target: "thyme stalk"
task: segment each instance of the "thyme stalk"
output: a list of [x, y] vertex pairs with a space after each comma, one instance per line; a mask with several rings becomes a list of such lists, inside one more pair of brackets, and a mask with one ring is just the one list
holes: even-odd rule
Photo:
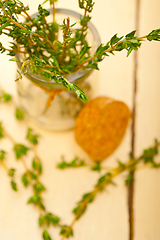
[[[38, 7], [38, 11], [37, 18], [32, 19], [27, 12], [29, 8], [24, 6], [19, 0], [10, 0], [4, 1], [0, 0], [0, 34], [5, 34], [13, 39], [11, 46], [12, 51], [3, 47], [2, 43], [0, 43], [0, 52], [9, 51], [8, 55], [15, 56], [17, 52], [24, 53], [24, 58], [21, 65], [27, 60], [33, 64], [28, 64], [28, 69], [26, 65], [25, 71], [31, 71], [33, 75], [39, 73], [46, 78], [64, 86], [67, 90], [71, 90], [75, 92], [80, 99], [85, 102], [87, 98], [84, 92], [76, 85], [67, 84], [64, 78], [67, 74], [74, 73], [82, 69], [98, 69], [98, 63], [102, 61], [107, 56], [117, 51], [127, 50], [127, 55], [128, 57], [133, 50], [139, 50], [143, 40], [154, 41], [160, 41], [160, 29], [154, 30], [147, 35], [139, 38], [135, 37], [135, 31], [131, 32], [124, 37], [118, 37], [116, 33], [106, 44], [100, 44], [92, 57], [90, 54], [90, 46], [86, 39], [88, 25], [87, 24], [91, 18], [89, 14], [93, 11], [94, 2], [91, 0], [79, 0], [79, 7], [84, 10], [84, 15], [80, 22], [81, 28], [73, 28], [76, 23], [69, 26], [69, 19], [66, 26], [65, 20], [62, 25], [59, 25], [55, 22], [47, 23], [45, 18], [51, 13], [40, 5]], [[62, 43], [53, 36], [53, 32], [57, 34], [59, 27], [64, 34]], [[24, 23], [19, 22], [18, 15], [22, 14], [26, 14], [26, 22]], [[53, 13], [56, 0], [46, 0], [45, 2], [49, 1], [53, 8]], [[44, 70], [50, 71], [50, 73], [45, 71]], [[53, 77], [53, 73], [56, 73]]]
[[[15, 153], [17, 160], [21, 160], [22, 163], [25, 170], [25, 172], [22, 177], [22, 181], [25, 187], [29, 185], [32, 187], [34, 195], [29, 198], [28, 203], [29, 204], [33, 204], [38, 207], [39, 215], [39, 226], [45, 227], [44, 228], [43, 233], [42, 235], [44, 240], [52, 239], [51, 238], [47, 229], [50, 224], [54, 226], [59, 225], [60, 218], [56, 216], [49, 212], [47, 212], [42, 200], [41, 193], [46, 189], [43, 185], [39, 180], [39, 176], [40, 176], [42, 172], [42, 168], [40, 160], [37, 153], [36, 146], [38, 143], [38, 135], [32, 133], [32, 129], [28, 128], [27, 138], [32, 145], [34, 145], [32, 149], [35, 155], [33, 160], [32, 163], [32, 170], [29, 169], [24, 158], [24, 157], [30, 149], [24, 145], [16, 143], [16, 142], [12, 136], [10, 135], [6, 129], [2, 128], [2, 124], [1, 126], [0, 124], [1, 128], [0, 130], [1, 136], [6, 137], [13, 143], [14, 147], [13, 149]], [[8, 175], [12, 178], [11, 185], [14, 190], [17, 191], [17, 187], [15, 182], [13, 179], [15, 169], [10, 169], [9, 172], [7, 166], [1, 161], [5, 158], [4, 157], [5, 152], [0, 151], [0, 164], [8, 171]]]
[[[84, 213], [89, 203], [93, 202], [97, 194], [104, 191], [106, 187], [110, 184], [114, 184], [113, 179], [118, 175], [125, 171], [129, 171], [129, 172], [136, 167], [139, 163], [143, 162], [145, 166], [145, 164], [150, 164], [151, 167], [158, 168], [160, 167], [160, 163], [155, 163], [154, 158], [158, 153], [158, 148], [160, 145], [157, 141], [155, 141], [155, 145], [152, 147], [148, 149], [144, 150], [143, 154], [138, 158], [134, 159], [130, 159], [127, 163], [118, 162], [119, 166], [106, 173], [100, 178], [92, 191], [87, 193], [83, 195], [82, 199], [79, 202], [77, 207], [73, 209], [73, 212], [75, 216], [72, 222], [69, 226], [65, 225], [66, 226], [62, 226], [60, 234], [62, 235], [62, 236], [61, 240], [63, 240], [66, 238], [68, 238], [73, 235], [73, 230], [72, 228], [74, 224]], [[128, 185], [131, 183], [132, 179], [129, 173], [127, 180], [126, 178], [126, 185]]]
[[[64, 47], [63, 49], [62, 60], [64, 60], [66, 56], [67, 40], [66, 42], [67, 35], [70, 25], [70, 18], [69, 17], [65, 20], [67, 20], [66, 27], [64, 31], [63, 37], [63, 41]], [[65, 22], [64, 23], [65, 25]]]
[[[53, 13], [52, 11], [53, 17], [53, 27], [55, 24], [55, 0], [52, 0], [52, 9]], [[53, 34], [53, 39], [56, 39], [56, 34], [54, 29]]]

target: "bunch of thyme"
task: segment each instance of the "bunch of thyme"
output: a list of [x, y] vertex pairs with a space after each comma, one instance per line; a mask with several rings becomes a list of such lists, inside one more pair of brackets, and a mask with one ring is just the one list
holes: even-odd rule
[[[19, 53], [23, 56], [21, 61], [17, 60], [20, 66], [20, 70], [18, 70], [18, 76], [17, 80], [21, 79], [23, 74], [30, 72], [34, 74], [40, 74], [48, 79], [64, 86], [69, 91], [73, 90], [84, 103], [88, 100], [82, 89], [78, 86], [68, 81], [65, 76], [68, 74], [73, 73], [81, 69], [89, 68], [98, 70], [98, 63], [102, 61], [107, 56], [117, 51], [127, 50], [127, 57], [134, 50], [139, 50], [143, 40], [153, 41], [151, 40], [160, 41], [160, 29], [154, 30], [142, 37], [135, 37], [135, 30], [124, 36], [118, 37], [116, 33], [106, 44], [100, 44], [93, 55], [90, 54], [90, 49], [92, 48], [87, 41], [86, 38], [88, 26], [87, 25], [91, 18], [90, 13], [92, 12], [94, 4], [93, 0], [78, 0], [79, 7], [84, 10], [84, 15], [80, 20], [80, 28], [75, 27], [76, 23], [70, 24], [70, 18], [64, 19], [63, 23], [59, 26], [55, 21], [55, 0], [46, 0], [44, 3], [49, 1], [52, 9], [53, 9], [53, 21], [48, 23], [47, 18], [51, 13], [40, 4], [39, 3], [37, 16], [32, 18], [28, 13], [29, 7], [24, 5], [20, 0], [0, 0], [0, 35], [3, 33], [14, 40], [10, 43], [10, 48], [5, 48], [1, 42], [0, 45], [0, 53], [6, 52], [10, 56], [14, 56]], [[63, 39], [61, 42], [57, 37], [59, 31], [63, 35]], [[24, 21], [20, 21], [22, 15], [24, 17]]]

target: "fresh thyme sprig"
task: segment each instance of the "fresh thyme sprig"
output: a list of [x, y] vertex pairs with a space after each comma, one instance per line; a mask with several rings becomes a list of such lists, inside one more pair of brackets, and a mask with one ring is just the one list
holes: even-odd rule
[[160, 29], [157, 29], [152, 31], [149, 34], [141, 37], [136, 37], [135, 35], [136, 31], [133, 31], [129, 33], [124, 37], [125, 36], [118, 37], [117, 34], [114, 35], [106, 45], [101, 44], [97, 49], [94, 55], [93, 56], [82, 61], [75, 69], [76, 70], [77, 69], [85, 66], [85, 68], [93, 68], [98, 70], [98, 66], [97, 63], [102, 61], [103, 60], [105, 56], [109, 56], [109, 54], [114, 54], [114, 52], [118, 51], [127, 50], [127, 58], [133, 50], [138, 50], [139, 47], [140, 49], [143, 40], [145, 40], [152, 41], [152, 40], [156, 41], [160, 41]]
[[57, 168], [61, 169], [72, 168], [85, 167], [89, 167], [92, 171], [96, 171], [100, 172], [102, 170], [109, 170], [113, 169], [112, 167], [102, 166], [100, 162], [96, 162], [95, 164], [89, 164], [87, 163], [83, 160], [78, 157], [76, 157], [72, 160], [69, 162], [65, 161], [65, 159], [63, 155], [61, 158], [61, 162], [57, 164]]
[[76, 157], [70, 162], [66, 162], [64, 156], [62, 156], [62, 160], [61, 163], [57, 164], [57, 168], [61, 169], [70, 168], [74, 168], [86, 166], [86, 165], [85, 161], [80, 159], [77, 157]]
[[83, 35], [84, 33], [87, 29], [88, 27], [87, 25], [90, 20], [91, 20], [91, 16], [88, 14], [92, 12], [94, 4], [96, 3], [91, 0], [90, 1], [86, 0], [78, 0], [79, 4], [79, 7], [82, 9], [84, 9], [84, 15], [80, 22], [80, 23], [82, 27], [81, 31]]
[[35, 156], [32, 162], [32, 167], [33, 171], [28, 171], [22, 176], [22, 180], [26, 188], [30, 183], [32, 186], [34, 194], [28, 201], [28, 203], [31, 203], [39, 207], [41, 211], [42, 209], [44, 213], [40, 212], [39, 222], [39, 226], [42, 227], [42, 226], [45, 227], [42, 235], [44, 240], [51, 240], [51, 238], [48, 232], [47, 228], [51, 225], [55, 226], [59, 225], [60, 218], [58, 216], [54, 215], [50, 212], [47, 212], [45, 207], [42, 201], [43, 201], [41, 194], [45, 189], [45, 188], [41, 182], [39, 181], [39, 177], [42, 173], [42, 167], [40, 159], [38, 155], [35, 147], [38, 143], [38, 137], [40, 137], [36, 134], [34, 134], [33, 130], [30, 128], [29, 127], [27, 134], [27, 138], [29, 142], [33, 145], [33, 151], [35, 155]]
[[64, 156], [61, 157], [61, 161], [62, 162], [58, 163], [56, 167], [60, 169], [72, 168], [87, 167], [91, 169], [92, 171], [96, 171], [99, 172], [103, 170], [112, 170], [113, 168], [114, 167], [103, 166], [100, 162], [96, 162], [93, 164], [89, 164], [87, 163], [83, 160], [78, 157], [76, 157], [72, 160], [69, 162], [65, 161], [65, 160]]
[[[6, 151], [2, 150], [0, 150], [0, 164], [7, 172], [8, 176], [12, 177], [11, 178], [11, 186], [14, 191], [17, 191], [17, 185], [14, 179], [15, 169], [13, 168], [8, 168], [8, 167], [4, 161], [6, 155]], [[4, 91], [3, 93], [3, 98], [4, 102], [9, 102], [11, 99], [11, 95], [7, 94]], [[3, 138], [4, 138], [4, 130], [2, 126], [2, 124], [0, 121], [0, 139]], [[7, 100], [7, 101], [4, 100], [8, 99]]]
[[[0, 35], [4, 34], [13, 39], [11, 43], [10, 49], [5, 48], [0, 42], [0, 53], [7, 51], [9, 56], [14, 56], [18, 53], [22, 54], [22, 58], [20, 65], [21, 70], [18, 70], [19, 75], [17, 80], [21, 79], [23, 74], [30, 72], [34, 74], [40, 74], [48, 79], [64, 86], [69, 91], [74, 91], [81, 100], [85, 102], [88, 100], [85, 94], [79, 86], [70, 83], [65, 77], [66, 74], [74, 73], [81, 69], [89, 68], [98, 70], [98, 63], [102, 61], [104, 57], [117, 51], [127, 50], [127, 55], [128, 57], [133, 50], [139, 50], [143, 40], [154, 41], [160, 41], [160, 29], [157, 29], [142, 37], [135, 37], [135, 30], [125, 36], [126, 37], [118, 37], [116, 33], [106, 44], [100, 44], [100, 45], [92, 56], [90, 54], [90, 46], [86, 39], [88, 23], [91, 18], [90, 15], [93, 9], [94, 3], [92, 0], [79, 0], [79, 7], [84, 10], [84, 16], [80, 20], [81, 28], [75, 28], [75, 23], [71, 25], [68, 17], [60, 26], [55, 21], [55, 0], [49, 0], [53, 10], [53, 22], [47, 24], [46, 17], [51, 13], [40, 5], [38, 7], [38, 12], [37, 17], [33, 18], [28, 14], [29, 8], [24, 6], [24, 4], [18, 0], [6, 0], [4, 1], [0, 0]], [[57, 38], [58, 31], [61, 31], [63, 36], [63, 40], [61, 43]], [[23, 15], [25, 16], [24, 22], [19, 22], [19, 16]]]
[[[25, 172], [22, 176], [22, 181], [25, 187], [31, 186], [33, 190], [33, 195], [29, 198], [28, 203], [29, 204], [33, 204], [38, 207], [40, 216], [39, 217], [39, 224], [40, 228], [42, 226], [44, 230], [43, 231], [42, 235], [44, 240], [52, 239], [51, 238], [47, 229], [49, 225], [51, 225], [55, 226], [59, 225], [60, 218], [58, 216], [54, 215], [50, 212], [47, 212], [42, 199], [41, 194], [45, 189], [44, 185], [39, 181], [39, 178], [42, 173], [42, 166], [38, 155], [35, 147], [38, 143], [38, 135], [34, 134], [33, 130], [29, 127], [26, 137], [30, 143], [33, 147], [28, 147], [22, 144], [18, 144], [10, 134], [4, 128], [0, 122], [0, 134], [1, 138], [5, 137], [9, 138], [12, 143], [13, 143], [14, 147], [13, 149], [17, 160], [20, 160], [24, 166]], [[11, 178], [11, 185], [13, 189], [13, 190], [17, 191], [17, 186], [15, 180], [14, 182], [14, 177], [15, 169], [13, 168], [9, 169], [4, 162], [5, 155], [5, 151], [1, 150], [3, 151], [0, 151], [0, 163], [6, 170], [8, 174]], [[35, 155], [33, 160], [32, 161], [32, 168], [31, 170], [28, 168], [25, 160], [24, 157], [31, 148], [33, 150], [34, 154]]]
[[86, 210], [89, 203], [93, 202], [97, 194], [105, 190], [106, 187], [110, 184], [114, 184], [113, 179], [118, 175], [125, 171], [129, 171], [129, 174], [125, 182], [127, 186], [128, 185], [130, 184], [132, 177], [132, 170], [140, 163], [146, 164], [150, 164], [151, 167], [155, 168], [159, 168], [160, 166], [160, 162], [158, 163], [157, 163], [154, 158], [158, 153], [158, 148], [160, 145], [156, 140], [154, 146], [143, 151], [143, 153], [140, 157], [135, 159], [131, 159], [126, 163], [118, 162], [118, 167], [114, 168], [110, 171], [106, 173], [101, 177], [99, 178], [97, 183], [92, 191], [84, 194], [82, 198], [78, 203], [76, 207], [73, 210], [74, 215], [75, 215], [73, 220], [70, 226], [68, 226], [62, 227], [60, 234], [62, 235], [62, 240], [69, 237], [73, 235], [73, 229], [72, 229], [75, 222], [83, 215]]
[[0, 164], [6, 171], [8, 176], [11, 177], [11, 186], [14, 191], [17, 191], [17, 185], [14, 179], [15, 171], [15, 169], [13, 168], [9, 168], [4, 161], [5, 160], [6, 152], [4, 150], [0, 150]]

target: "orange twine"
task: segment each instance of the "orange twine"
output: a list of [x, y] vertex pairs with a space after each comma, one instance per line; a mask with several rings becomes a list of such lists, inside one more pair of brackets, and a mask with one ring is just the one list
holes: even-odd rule
[[59, 94], [67, 90], [65, 89], [60, 89], [54, 90], [50, 90], [44, 87], [38, 85], [34, 83], [33, 84], [39, 87], [43, 90], [49, 94], [48, 101], [47, 99], [46, 106], [49, 107], [50, 107], [52, 102], [57, 94]]

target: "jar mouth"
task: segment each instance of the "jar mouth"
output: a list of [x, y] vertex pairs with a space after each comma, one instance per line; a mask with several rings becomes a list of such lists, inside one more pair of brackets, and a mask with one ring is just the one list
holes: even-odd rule
[[[25, 72], [25, 76], [34, 83], [42, 87], [47, 88], [51, 90], [56, 88], [57, 89], [62, 89], [65, 87], [62, 85], [58, 84], [53, 81], [46, 78], [39, 74], [32, 74], [31, 72], [27, 72], [26, 74]], [[81, 69], [75, 72], [69, 74], [64, 77], [69, 81], [69, 82], [77, 84], [83, 81], [90, 75], [93, 70], [94, 69], [88, 68], [86, 69]], [[96, 28], [92, 23], [90, 20], [88, 23], [88, 28], [92, 36], [94, 43], [94, 47], [93, 51], [95, 52], [95, 51], [100, 44], [101, 42], [99, 34]], [[82, 15], [74, 11], [67, 9], [59, 8], [57, 8], [55, 9], [56, 15], [60, 14], [73, 17], [79, 20], [83, 17]], [[16, 54], [16, 57], [19, 61], [21, 57], [21, 54]], [[36, 17], [38, 13], [36, 13], [31, 16], [32, 18]], [[52, 9], [46, 9], [51, 13], [52, 13]], [[20, 65], [18, 61], [17, 64], [19, 68], [20, 66]]]

